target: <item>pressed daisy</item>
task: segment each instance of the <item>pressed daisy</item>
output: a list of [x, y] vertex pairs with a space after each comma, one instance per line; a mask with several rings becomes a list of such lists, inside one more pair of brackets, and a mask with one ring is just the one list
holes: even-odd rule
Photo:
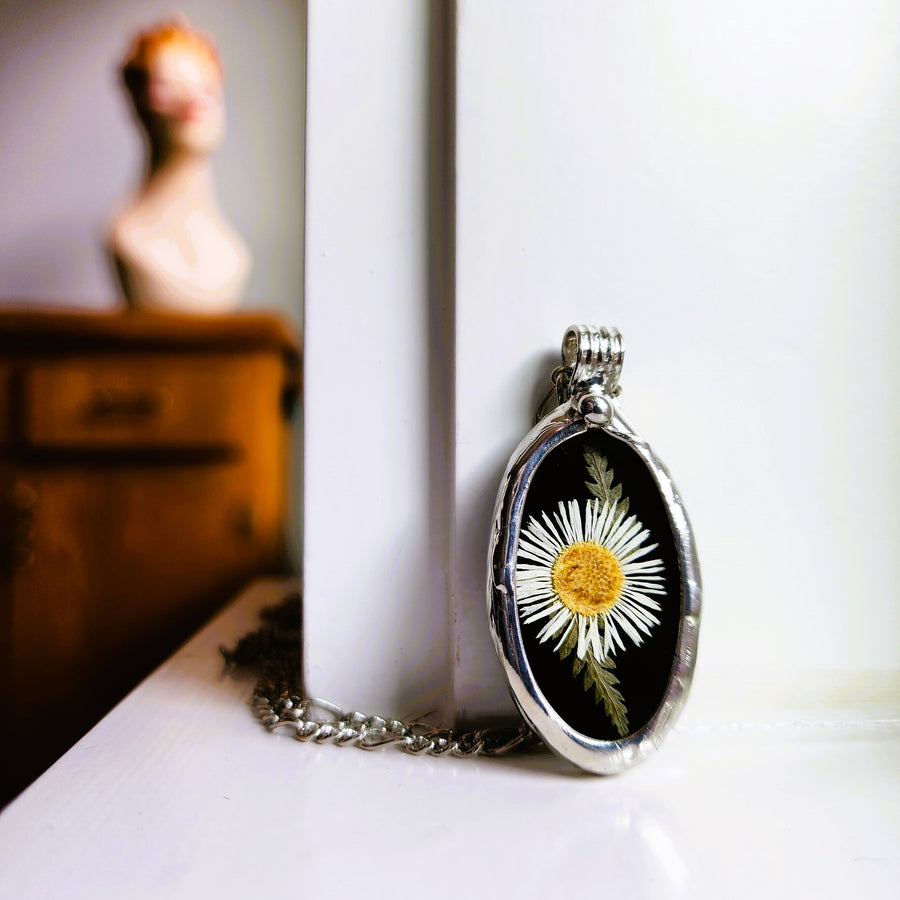
[[577, 658], [584, 659], [589, 650], [598, 662], [626, 648], [625, 637], [638, 646], [659, 620], [660, 603], [650, 595], [664, 594], [661, 559], [645, 557], [658, 545], [645, 543], [650, 534], [635, 517], [620, 515], [618, 503], [587, 500], [582, 511], [576, 500], [561, 502], [551, 518], [543, 511], [541, 520], [531, 516], [520, 535], [516, 573], [516, 587], [519, 610], [524, 624], [545, 620], [537, 636], [541, 643], [558, 636], [557, 650], [569, 639], [573, 629], [577, 629]]

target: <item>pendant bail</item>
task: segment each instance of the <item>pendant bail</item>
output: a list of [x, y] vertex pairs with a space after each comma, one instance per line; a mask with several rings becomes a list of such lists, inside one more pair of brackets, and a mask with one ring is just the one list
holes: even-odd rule
[[621, 335], [616, 328], [573, 325], [566, 330], [562, 345], [562, 364], [554, 369], [551, 375], [553, 385], [538, 409], [535, 422], [539, 421], [556, 406], [569, 402], [583, 415], [590, 425], [603, 425], [610, 421], [612, 413], [612, 399], [618, 396], [621, 390], [618, 383], [622, 368], [624, 355]]
[[619, 396], [620, 390], [618, 383], [623, 364], [624, 354], [621, 335], [616, 328], [596, 327], [581, 325], [572, 325], [566, 332], [562, 346], [563, 366], [571, 372], [567, 389], [568, 396], [571, 397], [588, 389], [599, 387], [602, 393], [613, 398]]

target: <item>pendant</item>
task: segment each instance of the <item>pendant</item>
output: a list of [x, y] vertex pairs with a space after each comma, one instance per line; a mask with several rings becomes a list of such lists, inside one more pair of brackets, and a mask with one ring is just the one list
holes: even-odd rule
[[581, 768], [599, 774], [612, 774], [642, 760], [660, 744], [686, 699], [694, 667], [701, 601], [699, 564], [687, 515], [669, 473], [647, 444], [624, 419], [616, 401], [623, 358], [621, 335], [614, 329], [571, 326], [563, 338], [562, 365], [553, 371], [554, 386], [538, 413], [537, 424], [518, 447], [505, 471], [495, 509], [489, 557], [488, 608], [492, 636], [516, 703], [528, 723], [551, 749]]

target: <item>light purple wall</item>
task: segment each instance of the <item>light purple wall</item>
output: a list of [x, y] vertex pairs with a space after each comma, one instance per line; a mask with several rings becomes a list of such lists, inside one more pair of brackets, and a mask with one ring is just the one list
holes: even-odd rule
[[[66, 0], [5, 0], [0, 6], [0, 303], [26, 298], [104, 309], [115, 304], [119, 289], [103, 250], [103, 234], [112, 212], [134, 187], [140, 172], [142, 149], [116, 69], [134, 31], [172, 13], [170, 4], [140, 0], [94, 0], [89, 4]], [[194, 26], [214, 36], [226, 68], [227, 137], [215, 161], [220, 203], [254, 251], [254, 270], [246, 292], [246, 307], [277, 307], [299, 320], [302, 288], [303, 124], [305, 61], [305, 3], [300, 0], [271, 0], [262, 5], [247, 0], [181, 0], [178, 6]]]

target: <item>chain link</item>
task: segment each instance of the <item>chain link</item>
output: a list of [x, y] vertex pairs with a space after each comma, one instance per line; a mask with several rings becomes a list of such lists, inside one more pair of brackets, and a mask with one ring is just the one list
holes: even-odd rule
[[258, 719], [269, 731], [287, 729], [297, 740], [322, 744], [331, 742], [340, 746], [352, 744], [368, 751], [392, 744], [413, 755], [468, 757], [484, 756], [491, 757], [535, 750], [543, 746], [539, 737], [524, 723], [517, 727], [476, 729], [471, 731], [441, 728], [425, 722], [408, 721], [348, 711], [324, 699], [306, 696], [301, 689], [299, 682], [302, 665], [299, 648], [301, 635], [299, 594], [290, 594], [279, 604], [262, 611], [263, 625], [240, 640], [234, 649], [219, 648], [228, 665], [252, 667], [261, 671], [253, 694], [252, 707]]
[[389, 744], [398, 744], [406, 752], [417, 755], [468, 757], [479, 756], [497, 756], [534, 749], [541, 744], [540, 739], [524, 724], [518, 727], [481, 729], [465, 732], [442, 728], [423, 722], [404, 722], [375, 715], [368, 716], [358, 711], [346, 711], [324, 699], [295, 695], [272, 700], [264, 690], [257, 689], [253, 701], [254, 712], [270, 732], [283, 728], [291, 730], [297, 740], [319, 743], [352, 744], [369, 751]]

